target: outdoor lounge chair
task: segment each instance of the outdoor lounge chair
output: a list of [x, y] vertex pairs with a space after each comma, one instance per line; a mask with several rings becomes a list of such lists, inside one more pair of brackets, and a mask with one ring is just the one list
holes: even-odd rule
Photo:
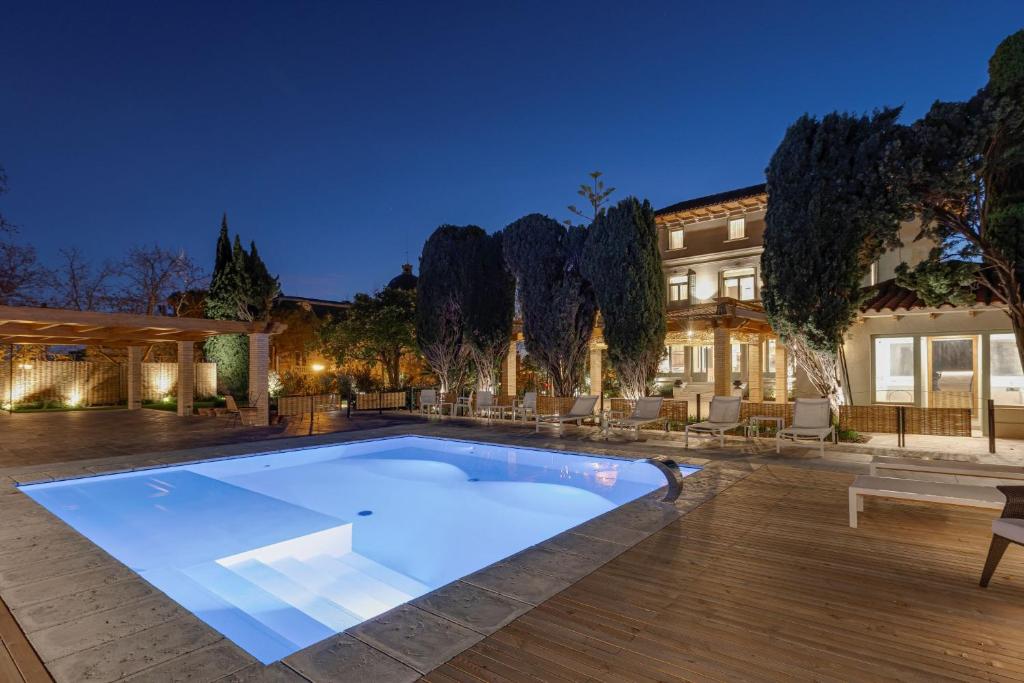
[[661, 409], [664, 399], [660, 397], [647, 397], [638, 399], [631, 416], [614, 417], [608, 422], [608, 427], [631, 428], [635, 428], [635, 439], [639, 439], [640, 426], [659, 423], [668, 431], [668, 418], [660, 416]]
[[490, 418], [496, 415], [501, 418], [503, 407], [495, 404], [492, 391], [478, 391], [476, 394], [476, 403], [473, 415], [481, 417]]
[[439, 402], [437, 390], [425, 390], [420, 391], [420, 397], [419, 405], [420, 413], [429, 416], [431, 413], [436, 411], [439, 416], [443, 415], [444, 406], [448, 405], [450, 409], [452, 404], [448, 403]]
[[462, 411], [466, 417], [471, 417], [473, 414], [473, 394], [472, 391], [469, 395], [458, 397], [452, 408], [452, 415], [458, 415]]
[[256, 400], [249, 405], [243, 406], [239, 406], [234, 396], [226, 393], [225, 398], [226, 411], [228, 416], [227, 426], [238, 424], [242, 425], [246, 424], [244, 416], [251, 416], [256, 414], [260, 398], [258, 395]]
[[583, 420], [594, 417], [594, 409], [599, 397], [590, 395], [592, 396], [581, 396], [576, 398], [573, 405], [568, 414], [564, 415], [543, 415], [537, 414], [535, 420], [536, 426], [535, 431], [539, 432], [539, 428], [542, 422], [544, 423], [557, 424], [561, 429], [561, 425], [567, 422], [575, 422], [579, 427]]
[[776, 435], [776, 453], [780, 452], [782, 438], [790, 438], [795, 441], [802, 438], [819, 440], [821, 455], [824, 456], [824, 445], [826, 438], [831, 438], [834, 433], [830, 403], [828, 399], [820, 398], [816, 399], [796, 398], [794, 406], [794, 413], [792, 423], [789, 427], [779, 430]]
[[1024, 545], [1024, 486], [1006, 486], [995, 487], [1007, 498], [1000, 518], [993, 520], [992, 525], [992, 539], [980, 581], [980, 587], [987, 587], [1006, 549], [1010, 543]]
[[721, 446], [725, 446], [725, 432], [741, 427], [740, 415], [741, 397], [714, 396], [711, 403], [707, 420], [686, 426], [684, 437], [684, 447], [688, 447], [688, 439], [690, 431], [719, 436]]
[[522, 414], [524, 421], [537, 414], [537, 391], [530, 392], [525, 392], [522, 399], [518, 399], [514, 402], [512, 410], [512, 419], [515, 420]]

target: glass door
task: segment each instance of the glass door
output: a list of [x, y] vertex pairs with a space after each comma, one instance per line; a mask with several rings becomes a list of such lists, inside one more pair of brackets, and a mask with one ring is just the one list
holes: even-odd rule
[[979, 371], [978, 340], [977, 336], [960, 336], [956, 337], [928, 337], [928, 381], [926, 403], [927, 407], [942, 408], [968, 408], [976, 411], [979, 392]]

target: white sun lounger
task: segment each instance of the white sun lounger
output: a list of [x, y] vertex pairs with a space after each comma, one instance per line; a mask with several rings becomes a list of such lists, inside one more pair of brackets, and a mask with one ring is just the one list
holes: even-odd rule
[[831, 438], [834, 433], [834, 429], [831, 423], [832, 414], [829, 400], [822, 398], [816, 399], [796, 398], [794, 406], [794, 414], [792, 424], [788, 427], [778, 431], [776, 435], [776, 452], [780, 452], [782, 438], [789, 438], [795, 441], [799, 439], [819, 439], [821, 456], [824, 456], [824, 444], [826, 438]]
[[665, 430], [668, 430], [668, 418], [660, 416], [661, 409], [664, 399], [660, 397], [646, 397], [638, 399], [632, 414], [628, 416], [613, 418], [609, 421], [609, 427], [616, 427], [629, 429], [634, 428], [636, 434], [635, 438], [639, 440], [639, 431], [641, 426], [649, 424], [662, 424]]
[[710, 434], [719, 437], [721, 446], [725, 446], [725, 432], [741, 427], [740, 417], [741, 397], [713, 396], [709, 411], [708, 420], [686, 426], [684, 436], [684, 447], [688, 447], [688, 439], [690, 432]]
[[597, 396], [581, 396], [576, 398], [573, 405], [568, 414], [564, 415], [537, 415], [535, 422], [535, 431], [539, 432], [539, 428], [542, 423], [559, 424], [559, 429], [563, 423], [570, 422], [575, 422], [577, 426], [581, 425], [583, 420], [594, 417], [594, 408], [599, 397]]

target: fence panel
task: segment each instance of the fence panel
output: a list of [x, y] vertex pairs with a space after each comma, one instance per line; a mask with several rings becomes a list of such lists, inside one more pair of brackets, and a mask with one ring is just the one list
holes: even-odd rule
[[888, 433], [899, 433], [899, 421], [898, 412], [900, 407], [891, 405], [866, 405], [858, 406], [842, 405], [839, 410], [839, 423], [841, 429], [859, 432]]
[[377, 410], [404, 409], [408, 407], [408, 392], [405, 390], [396, 391], [361, 393], [356, 394], [355, 400], [355, 404], [352, 406], [354, 410]]
[[311, 407], [314, 412], [322, 412], [339, 409], [340, 404], [340, 395], [335, 393], [330, 394], [281, 396], [277, 398], [277, 411], [279, 416], [293, 416], [303, 414], [309, 414]]
[[906, 420], [905, 433], [910, 434], [941, 436], [954, 436], [967, 437], [971, 436], [971, 410], [964, 408], [927, 408], [905, 407]]
[[[788, 402], [784, 403], [778, 402], [757, 402], [743, 401], [741, 404], [740, 419], [744, 421], [753, 416], [763, 416], [783, 418], [784, 422], [788, 425], [792, 420], [793, 408], [793, 403]], [[705, 418], [708, 413], [704, 413]]]

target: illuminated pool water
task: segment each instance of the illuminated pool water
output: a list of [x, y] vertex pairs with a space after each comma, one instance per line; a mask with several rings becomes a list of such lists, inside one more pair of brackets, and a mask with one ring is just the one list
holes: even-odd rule
[[[21, 490], [263, 663], [272, 662], [666, 485], [662, 472], [647, 463], [566, 453], [418, 437], [399, 437], [23, 486]], [[684, 476], [697, 470], [682, 468]]]

